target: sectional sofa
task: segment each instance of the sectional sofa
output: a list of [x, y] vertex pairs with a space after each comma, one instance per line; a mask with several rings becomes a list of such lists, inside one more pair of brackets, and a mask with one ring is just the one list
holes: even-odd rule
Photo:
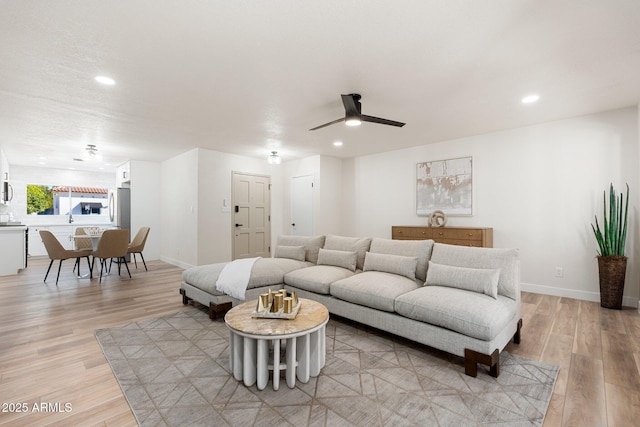
[[[519, 344], [521, 327], [519, 254], [517, 249], [465, 247], [435, 243], [431, 240], [410, 241], [375, 238], [356, 238], [330, 235], [309, 237], [297, 236], [279, 236], [273, 258], [260, 259], [254, 264], [245, 296], [245, 300], [255, 299], [269, 288], [295, 290], [299, 296], [323, 303], [332, 313], [465, 358], [465, 374], [476, 377], [478, 363], [489, 366], [489, 373], [496, 378], [499, 374], [499, 354], [512, 338]], [[212, 319], [241, 301], [217, 291], [214, 284], [226, 263], [195, 267], [184, 271], [180, 290], [185, 305], [192, 299], [209, 306]]]

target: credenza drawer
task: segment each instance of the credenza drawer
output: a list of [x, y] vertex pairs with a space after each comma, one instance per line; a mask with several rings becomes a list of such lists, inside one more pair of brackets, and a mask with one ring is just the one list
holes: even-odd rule
[[438, 243], [480, 247], [493, 247], [493, 228], [451, 227], [406, 226], [392, 226], [392, 239], [401, 240], [417, 240], [432, 239]]
[[482, 230], [476, 229], [457, 229], [453, 228], [449, 229], [445, 228], [438, 228], [433, 230], [432, 235], [434, 238], [447, 239], [454, 239], [467, 240], [482, 241]]
[[427, 227], [412, 227], [392, 226], [392, 239], [409, 239], [413, 240], [418, 239], [428, 239], [432, 237], [432, 229]]

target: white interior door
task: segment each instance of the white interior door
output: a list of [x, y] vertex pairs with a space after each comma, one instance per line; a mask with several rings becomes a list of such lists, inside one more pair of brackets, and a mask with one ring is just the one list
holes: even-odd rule
[[270, 257], [270, 180], [269, 176], [252, 175], [233, 172], [232, 185], [233, 210], [232, 214], [233, 250], [233, 259], [257, 257]]
[[291, 210], [291, 230], [290, 234], [294, 235], [309, 236], [313, 235], [313, 175], [307, 175], [305, 176], [293, 177], [291, 181], [291, 192], [290, 196]]

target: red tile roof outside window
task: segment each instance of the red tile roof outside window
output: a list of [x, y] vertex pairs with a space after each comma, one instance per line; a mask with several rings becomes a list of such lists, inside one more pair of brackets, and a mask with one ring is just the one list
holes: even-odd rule
[[109, 189], [103, 188], [92, 187], [66, 186], [59, 186], [57, 187], [53, 187], [51, 190], [52, 193], [67, 193], [70, 191], [73, 193], [98, 194], [107, 194]]

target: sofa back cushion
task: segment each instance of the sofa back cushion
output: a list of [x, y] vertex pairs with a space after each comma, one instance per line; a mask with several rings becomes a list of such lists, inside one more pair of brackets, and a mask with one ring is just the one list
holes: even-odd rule
[[363, 270], [364, 261], [366, 252], [370, 250], [371, 238], [348, 237], [332, 235], [328, 235], [327, 234], [323, 249], [356, 252], [357, 256], [356, 269]]
[[356, 252], [349, 251], [325, 249], [321, 248], [319, 251], [318, 260], [318, 265], [324, 265], [340, 267], [355, 272], [356, 268], [357, 254]]
[[432, 240], [396, 240], [377, 238], [373, 238], [371, 242], [370, 251], [372, 253], [397, 255], [417, 258], [415, 277], [424, 282], [426, 279], [426, 274], [428, 266], [428, 261], [431, 257], [434, 241]]
[[289, 246], [279, 245], [275, 247], [274, 258], [285, 258], [292, 259], [300, 261], [306, 261], [306, 251], [304, 246]]
[[460, 246], [436, 243], [433, 248], [433, 252], [430, 259], [434, 263], [452, 266], [481, 269], [500, 269], [500, 276], [498, 282], [498, 294], [519, 301], [520, 297], [520, 271], [519, 250], [515, 248], [483, 248]]
[[416, 275], [417, 257], [413, 257], [397, 255], [373, 253], [369, 252], [366, 254], [363, 271], [374, 271], [390, 273], [406, 277], [412, 280], [416, 280]]
[[305, 246], [305, 260], [312, 263], [317, 264], [318, 254], [320, 248], [323, 247], [325, 240], [325, 236], [303, 236], [279, 235], [277, 241], [277, 246]]

